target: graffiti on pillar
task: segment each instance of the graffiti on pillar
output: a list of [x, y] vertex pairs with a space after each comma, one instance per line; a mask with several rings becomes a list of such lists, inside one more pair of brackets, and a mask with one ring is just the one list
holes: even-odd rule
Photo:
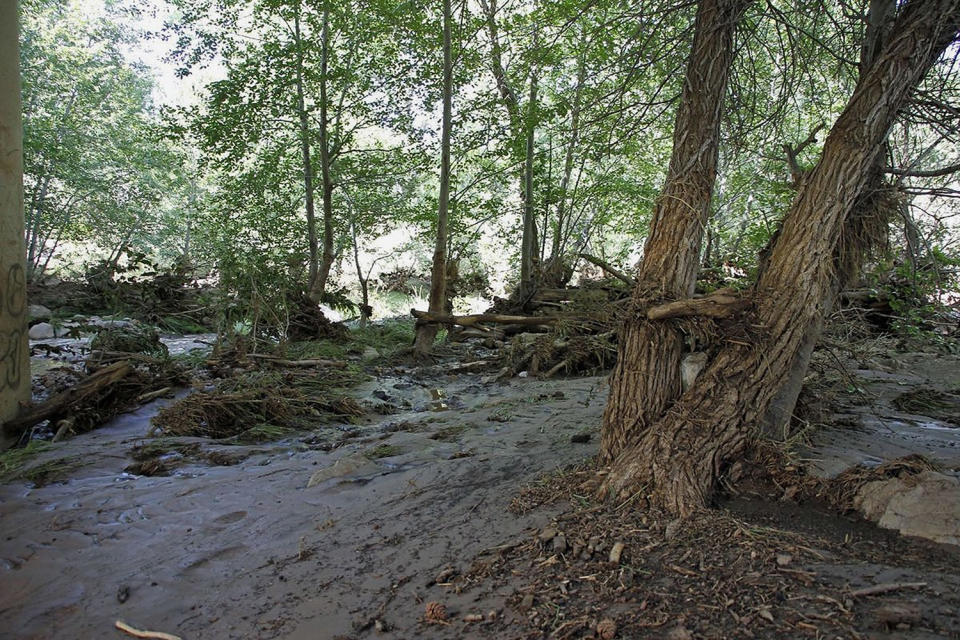
[[9, 388], [19, 389], [22, 380], [25, 344], [23, 331], [24, 325], [24, 313], [26, 309], [26, 289], [24, 268], [19, 264], [14, 264], [7, 270], [6, 277], [0, 280], [0, 316], [14, 319], [13, 326], [0, 331], [0, 389]]

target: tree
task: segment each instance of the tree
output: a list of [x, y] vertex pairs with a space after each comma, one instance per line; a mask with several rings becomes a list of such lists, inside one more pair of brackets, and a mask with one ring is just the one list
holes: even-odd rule
[[42, 274], [63, 242], [80, 242], [107, 251], [114, 267], [131, 239], [161, 224], [161, 201], [168, 200], [177, 180], [171, 169], [179, 165], [177, 150], [161, 136], [151, 101], [152, 81], [144, 70], [127, 62], [121, 49], [135, 42], [139, 34], [122, 23], [119, 7], [108, 6], [103, 15], [90, 15], [89, 8], [79, 2], [51, 2], [39, 0], [22, 4], [23, 28], [24, 160], [25, 173], [27, 269], [31, 280]]
[[[31, 382], [27, 334], [26, 283], [24, 264], [23, 226], [23, 192], [19, 47], [17, 3], [4, 3], [0, 8], [0, 129], [3, 133], [0, 137], [0, 250], [0, 277], [2, 281], [0, 300], [0, 422], [5, 422], [16, 415], [22, 402], [29, 401]], [[10, 444], [0, 440], [0, 450]]]
[[[293, 259], [297, 249], [306, 249], [307, 274], [300, 285], [315, 302], [324, 296], [341, 237], [348, 237], [347, 203], [337, 201], [336, 188], [351, 181], [349, 156], [376, 151], [380, 128], [402, 120], [408, 86], [400, 82], [408, 63], [400, 59], [391, 21], [382, 21], [384, 7], [373, 1], [305, 3], [301, 0], [266, 2], [234, 0], [221, 4], [202, 0], [179, 0], [184, 16], [175, 56], [184, 63], [184, 74], [218, 49], [227, 68], [227, 78], [210, 85], [203, 107], [179, 111], [179, 116], [203, 152], [203, 167], [218, 175], [221, 190], [242, 189], [244, 198], [228, 196], [239, 209], [229, 215], [244, 215], [276, 231], [292, 225], [303, 228], [308, 242], [268, 249], [288, 254], [281, 262]], [[288, 168], [296, 161], [297, 172], [266, 170], [273, 163]], [[257, 182], [268, 197], [258, 196], [251, 186]], [[316, 215], [315, 202], [318, 189], [322, 214]], [[243, 36], [246, 29], [256, 33], [254, 42]], [[402, 70], [396, 75], [379, 72], [391, 68]]]
[[[440, 179], [436, 237], [431, 276], [431, 282], [428, 311], [439, 314], [446, 312], [448, 222], [450, 195], [450, 182], [453, 76], [451, 24], [452, 20], [451, 0], [443, 0], [443, 75]], [[424, 356], [432, 346], [437, 332], [437, 324], [421, 324], [417, 329], [414, 347], [416, 355]]]
[[[728, 74], [734, 58], [734, 32], [749, 0], [703, 0], [699, 3], [695, 24], [695, 32], [674, 133], [674, 146], [666, 183], [655, 207], [642, 261], [637, 272], [633, 303], [639, 311], [652, 300], [689, 297], [693, 292], [698, 272], [703, 231], [709, 217], [720, 144], [720, 127]], [[656, 420], [681, 393], [680, 368], [684, 342], [681, 332], [674, 327], [637, 318], [623, 327], [620, 336], [620, 357], [611, 379], [610, 397], [604, 417], [600, 458], [607, 462], [612, 461]]]
[[[844, 226], [861, 198], [891, 125], [923, 77], [956, 38], [960, 20], [960, 3], [955, 0], [911, 0], [901, 5], [894, 25], [827, 137], [820, 160], [804, 180], [784, 220], [782, 228], [753, 292], [748, 322], [761, 328], [754, 344], [728, 343], [720, 348], [693, 386], [648, 423], [626, 426], [628, 444], [615, 456], [603, 491], [619, 495], [644, 490], [651, 504], [684, 516], [706, 504], [717, 481], [746, 448], [774, 398], [788, 380], [793, 362], [811, 325], [822, 321], [835, 270], [842, 267], [832, 258], [843, 238]], [[625, 389], [611, 397], [607, 414], [621, 415], [634, 399]], [[622, 377], [640, 346], [622, 342], [617, 377]], [[617, 428], [618, 422], [605, 423], [605, 429]], [[624, 388], [620, 379], [615, 380], [616, 388]]]

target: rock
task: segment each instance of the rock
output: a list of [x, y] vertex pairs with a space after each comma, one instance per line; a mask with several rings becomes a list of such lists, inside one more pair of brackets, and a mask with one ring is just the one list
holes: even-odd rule
[[785, 566], [789, 565], [792, 561], [792, 555], [784, 553], [780, 553], [776, 555], [776, 564], [779, 566]]
[[865, 517], [876, 522], [881, 527], [898, 531], [902, 534], [920, 537], [942, 543], [960, 545], [960, 480], [935, 471], [925, 471], [917, 475], [867, 483], [859, 490], [853, 504]]
[[547, 527], [542, 530], [538, 536], [539, 540], [545, 543], [550, 541], [557, 536], [558, 532], [555, 528]]
[[50, 319], [52, 314], [51, 310], [42, 305], [36, 304], [32, 304], [28, 306], [28, 317], [30, 322], [37, 320], [41, 321]]
[[519, 606], [520, 611], [527, 611], [531, 609], [534, 605], [534, 594], [526, 594], [523, 598]]
[[571, 443], [589, 443], [591, 437], [591, 433], [580, 433], [572, 435], [570, 439]]
[[563, 553], [568, 549], [568, 544], [564, 535], [560, 534], [553, 538], [552, 545], [553, 551], [557, 553]]
[[362, 359], [366, 361], [373, 360], [380, 358], [381, 356], [380, 352], [376, 349], [372, 347], [366, 347], [362, 353]]
[[55, 337], [55, 329], [50, 323], [42, 322], [32, 326], [29, 331], [28, 335], [30, 339], [35, 340], [51, 339]]

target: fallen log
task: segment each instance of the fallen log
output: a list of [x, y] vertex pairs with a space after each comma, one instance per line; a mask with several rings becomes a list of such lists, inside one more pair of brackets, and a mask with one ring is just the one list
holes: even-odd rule
[[477, 328], [481, 330], [490, 330], [483, 327], [481, 323], [486, 323], [506, 325], [515, 325], [532, 326], [553, 324], [558, 318], [553, 316], [527, 316], [492, 314], [476, 314], [460, 316], [444, 314], [436, 314], [412, 309], [411, 314], [419, 323], [428, 324], [443, 324]]
[[718, 318], [726, 317], [747, 306], [749, 302], [739, 297], [732, 289], [720, 289], [705, 297], [679, 300], [652, 307], [647, 311], [647, 320], [654, 321], [680, 317], [700, 316]]
[[635, 286], [635, 282], [634, 279], [606, 262], [600, 259], [585, 253], [580, 253], [578, 256], [593, 264], [631, 287]]
[[79, 382], [73, 387], [51, 398], [39, 405], [27, 407], [21, 410], [20, 414], [3, 424], [3, 430], [6, 435], [17, 437], [31, 427], [45, 420], [66, 412], [70, 406], [92, 395], [116, 384], [128, 376], [132, 370], [129, 361], [121, 361], [100, 369]]

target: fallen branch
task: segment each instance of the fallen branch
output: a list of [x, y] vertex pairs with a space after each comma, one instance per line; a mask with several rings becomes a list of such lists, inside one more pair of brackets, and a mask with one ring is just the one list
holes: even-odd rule
[[417, 319], [418, 323], [429, 324], [438, 324], [457, 325], [467, 327], [474, 327], [484, 329], [480, 323], [533, 326], [551, 324], [556, 322], [557, 318], [550, 316], [526, 316], [491, 314], [477, 314], [460, 316], [444, 314], [437, 314], [411, 309], [411, 315]]
[[325, 359], [314, 359], [290, 360], [275, 356], [264, 354], [247, 354], [246, 358], [262, 360], [278, 366], [295, 368], [298, 367], [314, 367], [321, 366], [337, 368], [341, 369], [346, 367], [346, 363]]
[[913, 583], [885, 583], [855, 590], [849, 594], [853, 597], [860, 597], [888, 593], [905, 589], [919, 589], [928, 585], [924, 582], [915, 582]]
[[654, 321], [678, 317], [701, 316], [718, 318], [726, 317], [747, 306], [748, 302], [738, 296], [730, 289], [721, 289], [705, 297], [680, 300], [667, 303], [650, 308], [646, 313], [648, 320]]
[[635, 285], [634, 279], [604, 261], [600, 259], [585, 253], [580, 253], [579, 256], [585, 260], [593, 264], [601, 269], [632, 287]]
[[136, 402], [139, 404], [145, 404], [160, 397], [164, 396], [173, 392], [173, 387], [163, 387], [163, 388], [150, 392], [142, 394], [136, 398]]
[[118, 620], [114, 623], [116, 628], [134, 637], [155, 640], [182, 640], [181, 636], [161, 632], [141, 630], [128, 625], [122, 621]]
[[127, 377], [131, 370], [130, 362], [123, 361], [112, 364], [97, 371], [79, 382], [73, 387], [59, 394], [39, 405], [23, 409], [21, 414], [3, 424], [4, 433], [11, 436], [17, 436], [36, 424], [63, 412], [72, 405], [95, 393], [112, 386]]

